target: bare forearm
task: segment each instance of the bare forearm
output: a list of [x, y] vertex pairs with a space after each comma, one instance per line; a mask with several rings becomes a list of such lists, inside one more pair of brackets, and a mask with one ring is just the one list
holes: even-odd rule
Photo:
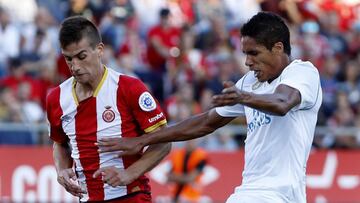
[[170, 143], [167, 143], [163, 144], [158, 144], [150, 145], [139, 160], [133, 164], [127, 169], [131, 171], [138, 177], [143, 174], [149, 171], [155, 167], [170, 151], [171, 149], [171, 145]]
[[122, 156], [131, 155], [138, 153], [145, 146], [156, 144], [169, 142], [178, 141], [188, 140], [200, 137], [208, 134], [212, 132], [218, 128], [223, 126], [228, 123], [234, 119], [234, 117], [223, 117], [217, 114], [217, 112], [213, 109], [209, 111], [189, 118], [181, 122], [169, 127], [164, 128], [158, 131], [149, 133], [138, 137], [130, 138], [115, 138], [101, 139], [95, 144], [99, 146], [101, 152], [120, 150], [118, 156]]
[[213, 132], [217, 128], [209, 127], [208, 123], [209, 121], [208, 115], [208, 111], [204, 113], [200, 114], [180, 122], [172, 126], [169, 126], [159, 131], [149, 134], [144, 135], [143, 142], [144, 146], [149, 145], [155, 143], [160, 143], [176, 141], [181, 141], [193, 139], [201, 137]]
[[242, 104], [269, 114], [284, 116], [290, 109], [289, 107], [292, 106], [287, 103], [287, 101], [290, 101], [282, 95], [278, 94], [256, 94], [245, 92], [244, 91], [242, 100], [239, 102]]
[[71, 157], [71, 153], [70, 148], [67, 144], [64, 144], [54, 143], [53, 148], [53, 156], [55, 167], [58, 172], [63, 169], [70, 168], [72, 168], [73, 165], [73, 161]]
[[253, 108], [263, 112], [275, 115], [283, 116], [292, 108], [297, 105], [301, 103], [301, 96], [298, 90], [287, 85], [280, 84], [275, 90], [273, 94], [257, 94], [250, 92], [242, 91], [237, 88], [233, 83], [226, 81], [228, 82], [224, 82], [224, 88], [221, 94], [213, 96], [213, 100], [212, 101], [215, 106], [225, 106], [239, 104]]

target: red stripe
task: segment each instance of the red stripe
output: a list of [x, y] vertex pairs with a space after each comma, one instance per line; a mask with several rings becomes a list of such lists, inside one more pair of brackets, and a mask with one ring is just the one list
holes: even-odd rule
[[92, 176], [95, 171], [101, 166], [99, 166], [100, 160], [99, 153], [97, 152], [97, 148], [94, 144], [97, 140], [97, 122], [96, 101], [96, 97], [91, 97], [81, 102], [77, 108], [77, 113], [75, 117], [75, 121], [76, 139], [79, 152], [80, 156], [80, 162], [84, 170], [88, 192], [89, 197], [89, 201], [97, 201], [104, 200], [104, 196], [103, 183], [100, 176], [95, 179]]
[[[134, 86], [133, 82], [131, 78], [126, 76], [119, 76], [119, 80], [117, 94], [117, 107], [121, 117], [121, 127], [122, 137], [134, 137], [138, 136], [142, 134], [142, 130], [137, 122], [131, 105], [128, 101], [132, 99], [128, 98], [131, 95], [127, 94], [133, 90], [130, 88]], [[150, 191], [149, 179], [143, 175], [135, 181], [127, 186], [127, 194], [131, 193], [137, 188], [143, 191]], [[124, 167], [127, 168], [136, 161], [141, 158], [141, 153], [136, 155], [123, 157], [122, 159], [124, 164]]]
[[59, 86], [50, 91], [51, 92], [47, 95], [46, 102], [47, 115], [50, 125], [50, 138], [56, 142], [63, 143], [67, 141], [68, 139], [62, 128], [61, 116], [63, 115], [63, 112], [60, 105], [60, 94], [61, 90]]

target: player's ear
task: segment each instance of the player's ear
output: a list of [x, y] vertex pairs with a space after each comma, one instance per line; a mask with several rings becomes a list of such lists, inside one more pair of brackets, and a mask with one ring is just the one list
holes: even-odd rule
[[284, 46], [282, 42], [277, 42], [273, 45], [272, 50], [272, 52], [279, 53], [283, 53], [284, 51]]
[[101, 57], [103, 54], [105, 46], [103, 43], [99, 43], [96, 47], [96, 50], [99, 57]]

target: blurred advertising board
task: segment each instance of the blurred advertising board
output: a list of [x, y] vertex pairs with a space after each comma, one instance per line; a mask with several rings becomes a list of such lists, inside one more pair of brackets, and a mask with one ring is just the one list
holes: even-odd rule
[[[55, 169], [53, 165], [51, 147], [22, 147], [0, 146], [0, 202], [77, 202], [77, 199], [68, 194], [57, 182]], [[309, 203], [360, 203], [360, 150], [317, 150], [312, 152], [308, 163], [307, 178], [307, 194]], [[206, 169], [203, 179], [205, 185], [204, 198], [204, 202], [225, 202], [226, 198], [232, 193], [234, 188], [241, 183], [241, 174], [243, 167], [243, 151], [236, 152], [209, 152], [210, 162]], [[147, 175], [152, 178], [151, 180], [154, 202], [163, 203], [168, 202], [168, 187], [165, 183], [165, 174], [168, 169], [167, 159], [164, 161]]]

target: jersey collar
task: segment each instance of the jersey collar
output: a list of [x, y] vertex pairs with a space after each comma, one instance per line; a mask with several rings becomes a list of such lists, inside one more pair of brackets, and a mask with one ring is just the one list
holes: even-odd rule
[[[98, 94], [100, 90], [103, 85], [104, 82], [107, 77], [108, 73], [108, 68], [104, 65], [105, 70], [101, 80], [94, 92], [93, 95], [93, 97], [96, 97]], [[75, 88], [76, 83], [75, 79], [73, 79], [72, 86], [72, 93], [74, 100], [77, 106], [78, 104], [79, 106], [79, 103], [76, 95]]]

